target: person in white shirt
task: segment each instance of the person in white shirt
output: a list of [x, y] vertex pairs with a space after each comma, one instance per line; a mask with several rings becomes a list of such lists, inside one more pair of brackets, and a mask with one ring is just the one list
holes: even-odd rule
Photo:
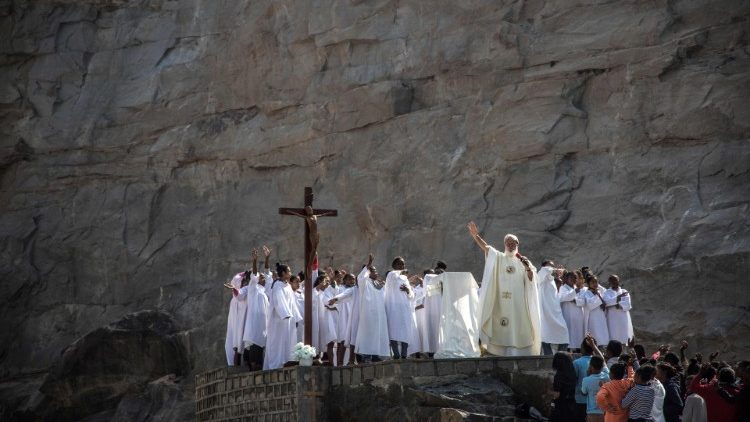
[[590, 288], [585, 295], [586, 305], [585, 310], [586, 332], [591, 333], [599, 345], [603, 345], [609, 343], [609, 332], [607, 324], [606, 315], [604, 310], [605, 306], [602, 297], [604, 290], [599, 284], [597, 277], [592, 275], [586, 279]]
[[583, 307], [585, 304], [582, 293], [584, 290], [576, 285], [576, 273], [568, 271], [563, 274], [562, 279], [562, 284], [559, 291], [559, 299], [563, 316], [568, 330], [569, 338], [569, 345], [571, 349], [575, 349], [579, 348], [584, 338], [584, 317]]
[[385, 303], [391, 349], [394, 359], [407, 359], [409, 343], [415, 337], [416, 325], [415, 311], [412, 301], [414, 294], [407, 277], [407, 272], [404, 259], [397, 256], [393, 261], [391, 270], [386, 277], [385, 290]]
[[606, 306], [606, 311], [607, 321], [610, 339], [619, 341], [625, 345], [634, 335], [630, 312], [628, 312], [632, 309], [630, 293], [621, 287], [620, 278], [616, 275], [610, 275], [608, 279], [610, 286], [604, 293], [602, 297]]

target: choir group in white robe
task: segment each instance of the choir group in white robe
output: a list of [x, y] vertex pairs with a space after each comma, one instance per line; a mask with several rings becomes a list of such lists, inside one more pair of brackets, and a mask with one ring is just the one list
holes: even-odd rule
[[[594, 281], [590, 290], [567, 278], [557, 287], [552, 266], [544, 266], [537, 272], [529, 263], [529, 277], [518, 257], [488, 247], [482, 287], [478, 288], [470, 273], [427, 274], [414, 284], [399, 270], [391, 270], [383, 282], [365, 265], [352, 286], [324, 284], [312, 292], [313, 344], [321, 353], [333, 342], [365, 358], [396, 356], [408, 345], [408, 354], [425, 353], [440, 358], [476, 357], [480, 355], [479, 339], [490, 354], [515, 356], [540, 354], [540, 343], [569, 345], [571, 349], [578, 349], [588, 331], [602, 345], [611, 339], [625, 343], [633, 337], [630, 294], [618, 284], [605, 291]], [[272, 281], [270, 271], [265, 274], [265, 286], [259, 284], [258, 275], [247, 272], [236, 274], [230, 283], [234, 290], [229, 309], [225, 347], [228, 366], [235, 365], [235, 354], [254, 345], [265, 349], [264, 369], [280, 368], [288, 361], [295, 360], [292, 352], [295, 344], [303, 340], [304, 326], [304, 289], [293, 290], [289, 282], [279, 279]]]

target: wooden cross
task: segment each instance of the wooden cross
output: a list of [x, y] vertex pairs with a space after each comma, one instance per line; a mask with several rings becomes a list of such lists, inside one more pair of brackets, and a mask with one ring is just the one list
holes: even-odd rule
[[[305, 245], [304, 253], [305, 269], [305, 280], [304, 285], [305, 299], [304, 312], [305, 316], [304, 320], [304, 343], [308, 345], [312, 345], [312, 299], [313, 295], [312, 288], [312, 262], [310, 259], [310, 254], [312, 247], [310, 236], [310, 231], [307, 222], [304, 220], [305, 228], [305, 233], [304, 237]], [[305, 208], [279, 208], [279, 214], [284, 215], [300, 216], [305, 214]], [[312, 207], [314, 195], [311, 187], [304, 187], [304, 205]], [[337, 210], [319, 209], [313, 209], [313, 213], [318, 216], [334, 217], [337, 216]]]

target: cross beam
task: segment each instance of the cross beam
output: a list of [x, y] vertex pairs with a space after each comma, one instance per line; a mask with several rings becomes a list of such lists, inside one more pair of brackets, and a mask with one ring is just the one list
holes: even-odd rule
[[[304, 314], [304, 343], [308, 345], [312, 345], [312, 282], [312, 263], [309, 258], [312, 247], [310, 236], [310, 231], [307, 222], [303, 221], [305, 233], [304, 231], [305, 246], [304, 250], [305, 274], [304, 290], [305, 294]], [[284, 215], [300, 216], [305, 214], [305, 208], [279, 208], [279, 214]], [[338, 215], [337, 209], [313, 209], [313, 213], [319, 217], [334, 217]], [[313, 192], [311, 187], [304, 187], [304, 206], [308, 206], [312, 207], [314, 197]]]

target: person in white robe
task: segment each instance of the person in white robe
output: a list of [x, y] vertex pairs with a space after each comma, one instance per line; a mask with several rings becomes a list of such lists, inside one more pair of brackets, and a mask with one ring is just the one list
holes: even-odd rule
[[633, 328], [630, 313], [632, 308], [631, 299], [629, 292], [621, 287], [619, 276], [615, 275], [610, 275], [608, 279], [610, 286], [604, 293], [602, 297], [606, 307], [606, 314], [610, 340], [617, 340], [626, 345], [634, 336]]
[[331, 279], [326, 275], [320, 275], [316, 283], [324, 276], [326, 285], [319, 295], [318, 312], [319, 332], [321, 349], [326, 350], [327, 364], [332, 366], [336, 360], [336, 356], [334, 353], [334, 345], [339, 342], [340, 337], [338, 333], [339, 321], [339, 310], [337, 305], [328, 305], [329, 301], [337, 294], [337, 288], [327, 282]]
[[598, 280], [594, 275], [587, 279], [588, 284], [588, 289], [584, 295], [586, 303], [584, 313], [586, 332], [591, 334], [599, 346], [606, 345], [610, 340], [602, 296], [604, 289], [599, 285]]
[[297, 276], [292, 276], [290, 279], [290, 284], [294, 293], [295, 300], [297, 305], [298, 311], [302, 318], [297, 324], [297, 342], [304, 342], [304, 323], [305, 319], [304, 310], [304, 295], [303, 290], [301, 287], [301, 279]]
[[[425, 322], [423, 327], [422, 342], [422, 351], [431, 358], [437, 350], [439, 337], [439, 330], [441, 318], [441, 308], [442, 304], [441, 289], [435, 289], [432, 294], [425, 297], [423, 301], [424, 307], [424, 314]], [[424, 274], [423, 287], [427, 291], [434, 283], [434, 278], [439, 274]], [[442, 273], [443, 269], [437, 269]]]
[[582, 289], [575, 287], [576, 275], [572, 272], [565, 272], [562, 278], [563, 283], [560, 288], [559, 295], [559, 299], [562, 312], [568, 330], [569, 338], [569, 346], [572, 350], [580, 348], [585, 336], [583, 314], [584, 316], [583, 307], [585, 304], [585, 300], [579, 293]]
[[408, 272], [405, 266], [405, 261], [400, 257], [396, 257], [393, 261], [391, 270], [386, 277], [385, 288], [385, 303], [389, 337], [393, 359], [407, 359], [409, 343], [416, 337], [416, 321], [413, 304], [414, 292], [407, 277]]
[[266, 349], [263, 367], [264, 370], [282, 368], [286, 362], [294, 360], [293, 349], [296, 342], [296, 323], [302, 318], [296, 306], [294, 294], [291, 287], [288, 283], [291, 277], [291, 269], [285, 265], [278, 265], [276, 271], [279, 278], [272, 283], [268, 321]]
[[246, 349], [248, 363], [251, 371], [257, 371], [263, 368], [264, 351], [266, 346], [267, 334], [267, 329], [269, 313], [269, 301], [265, 292], [266, 276], [260, 273], [257, 277], [253, 276], [249, 284], [244, 288], [247, 302], [247, 310], [244, 328], [243, 341]]
[[470, 272], [443, 272], [434, 278], [435, 283], [425, 289], [428, 296], [437, 295], [442, 301], [441, 305], [442, 313], [438, 334], [439, 340], [434, 357], [439, 359], [452, 358], [471, 358], [480, 357], [478, 314], [479, 308], [478, 285]]
[[503, 356], [526, 356], [539, 355], [541, 346], [540, 316], [536, 278], [536, 270], [529, 260], [518, 252], [518, 238], [510, 233], [504, 237], [505, 252], [499, 252], [482, 239], [474, 222], [470, 222], [467, 226], [472, 237], [485, 254], [485, 265], [479, 299], [480, 306], [478, 323], [480, 339], [489, 354]]
[[415, 311], [415, 320], [417, 329], [416, 329], [414, 338], [410, 344], [409, 351], [410, 354], [422, 354], [426, 353], [425, 347], [427, 326], [428, 322], [424, 304], [426, 299], [426, 292], [424, 287], [422, 278], [415, 276], [411, 278], [410, 282], [415, 295], [412, 300]]
[[227, 362], [229, 366], [241, 365], [241, 354], [244, 349], [242, 342], [247, 305], [244, 296], [240, 298], [240, 290], [246, 286], [250, 279], [250, 270], [236, 274], [229, 283], [232, 287], [231, 292], [232, 296], [230, 303], [227, 321], [227, 329], [225, 343], [225, 347]]
[[544, 261], [541, 268], [537, 274], [538, 289], [540, 309], [541, 329], [541, 343], [543, 355], [553, 355], [552, 345], [557, 345], [557, 351], [566, 351], [570, 342], [569, 333], [565, 319], [563, 314], [559, 297], [559, 292], [555, 280], [555, 275], [558, 270], [554, 268], [554, 263], [550, 261]]
[[359, 274], [357, 278], [360, 297], [359, 302], [359, 317], [357, 333], [354, 343], [356, 353], [360, 354], [366, 363], [390, 355], [388, 325], [385, 306], [385, 283], [378, 279], [379, 275], [376, 268], [372, 263], [374, 258], [370, 253], [368, 263]]
[[422, 345], [422, 328], [425, 323], [424, 301], [425, 297], [425, 292], [422, 286], [422, 278], [415, 275], [410, 277], [409, 278], [409, 284], [415, 296], [411, 298], [411, 304], [414, 309], [414, 324], [416, 328], [412, 334], [412, 338], [409, 342], [409, 355], [417, 357], [423, 352]]
[[339, 308], [345, 323], [344, 328], [344, 344], [349, 350], [349, 356], [348, 365], [352, 365], [356, 364], [355, 350], [356, 342], [355, 344], [359, 320], [359, 302], [360, 298], [359, 289], [356, 283], [356, 278], [351, 274], [346, 274], [343, 279], [345, 286], [349, 286], [330, 300], [329, 305], [339, 304]]

